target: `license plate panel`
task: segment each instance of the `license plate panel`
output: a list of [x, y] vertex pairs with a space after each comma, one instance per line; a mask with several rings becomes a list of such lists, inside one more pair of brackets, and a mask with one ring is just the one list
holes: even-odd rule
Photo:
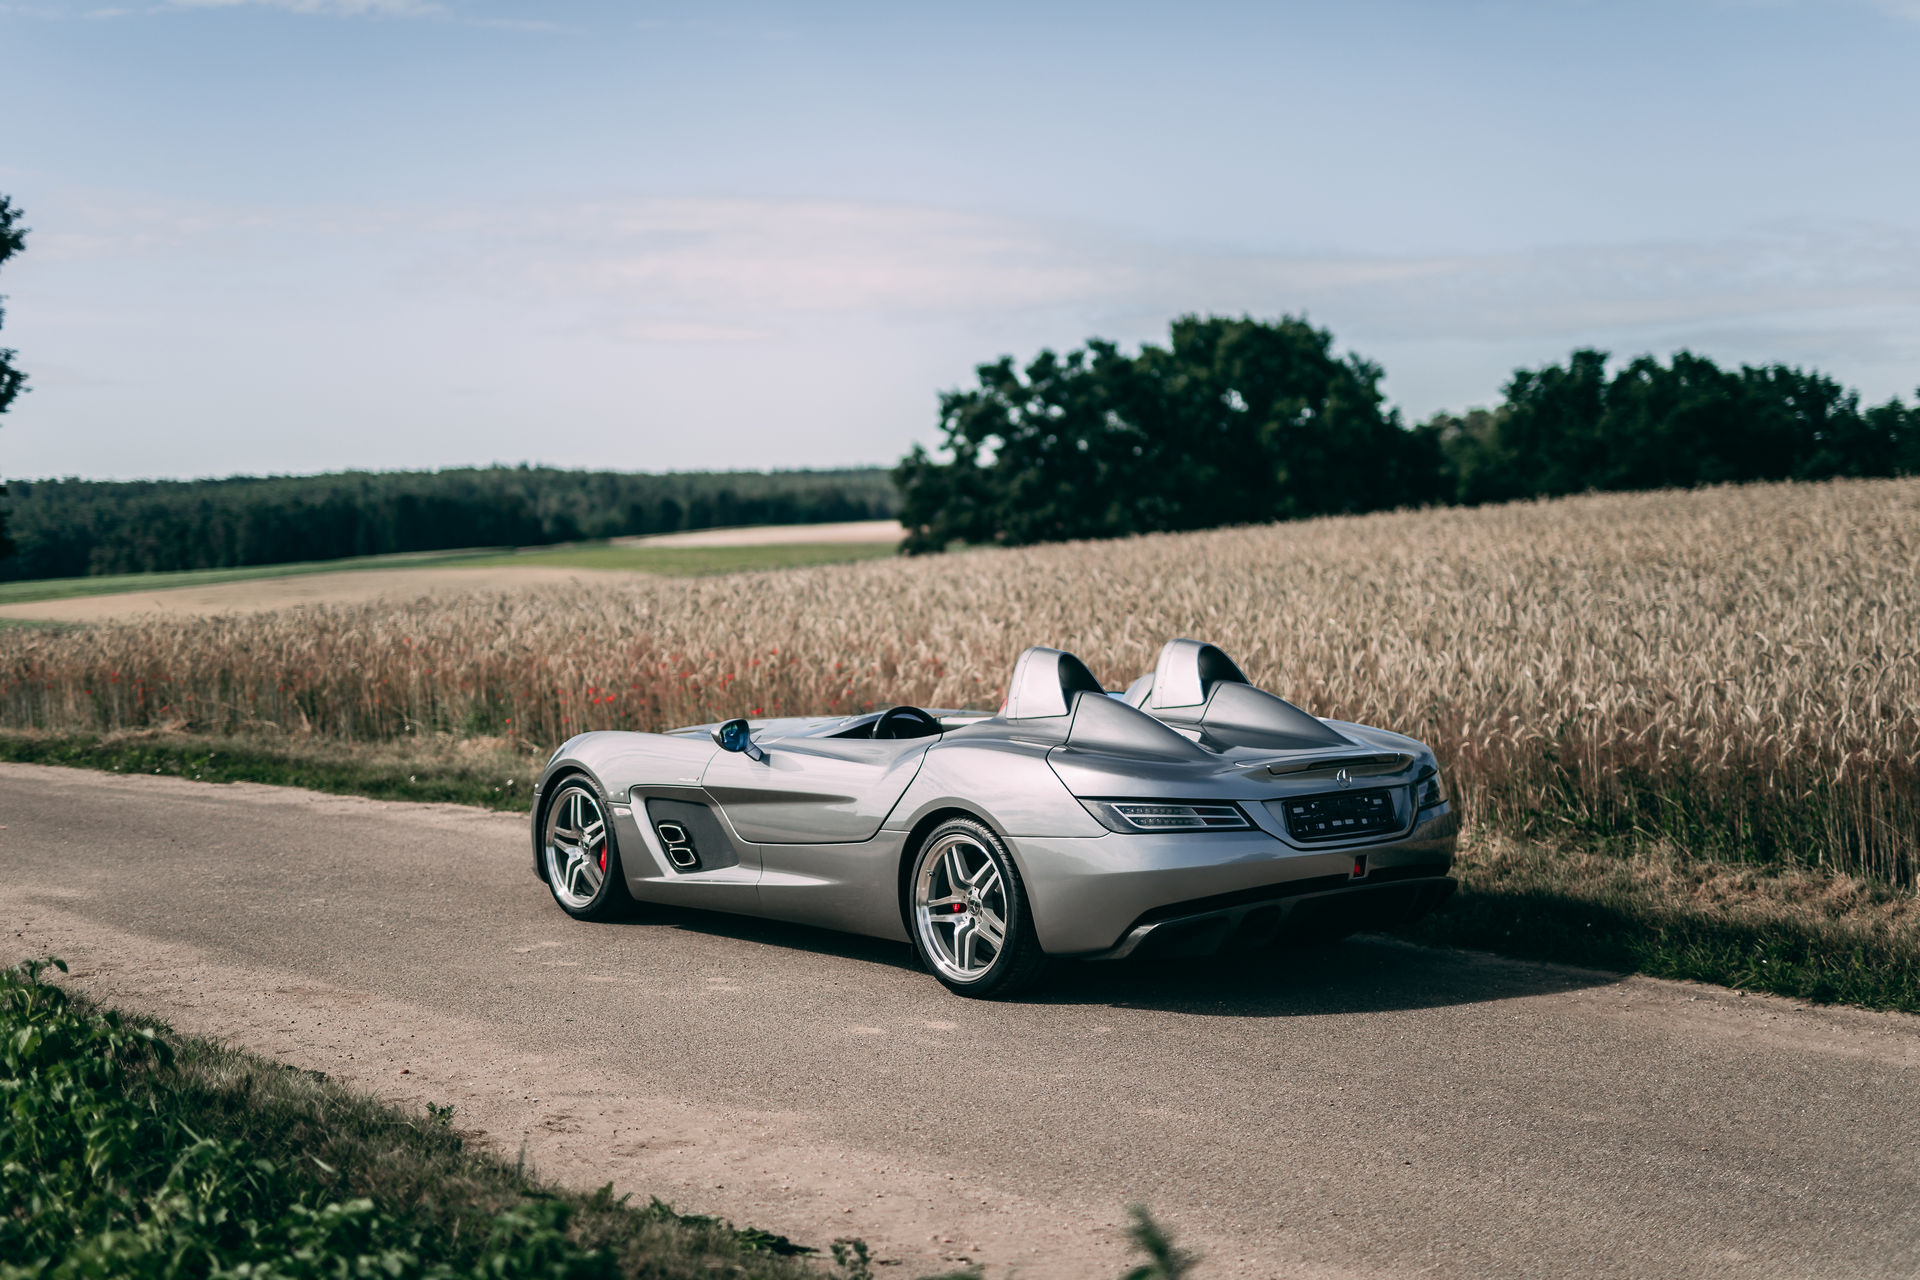
[[1324, 842], [1390, 834], [1399, 830], [1401, 825], [1391, 788], [1371, 788], [1290, 798], [1280, 802], [1287, 831], [1294, 839], [1304, 842]]

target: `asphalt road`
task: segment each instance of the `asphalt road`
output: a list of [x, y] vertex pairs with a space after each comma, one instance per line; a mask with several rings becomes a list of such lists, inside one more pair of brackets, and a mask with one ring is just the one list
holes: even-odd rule
[[1072, 968], [1023, 1003], [983, 1004], [950, 997], [893, 945], [681, 911], [596, 927], [567, 921], [531, 874], [520, 819], [466, 810], [321, 797], [299, 792], [0, 764], [0, 914], [13, 953], [58, 949], [99, 995], [410, 1101], [454, 1101], [459, 1122], [562, 1179], [654, 1194], [814, 1242], [864, 1234], [907, 1275], [966, 1258], [1028, 1276], [1117, 1276], [1124, 1205], [1143, 1202], [1209, 1258], [1202, 1276], [1910, 1276], [1920, 1266], [1920, 1021], [1362, 940], [1246, 966]]

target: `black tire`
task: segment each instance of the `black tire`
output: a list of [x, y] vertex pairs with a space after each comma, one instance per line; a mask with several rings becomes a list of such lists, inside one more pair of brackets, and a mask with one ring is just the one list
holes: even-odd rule
[[[905, 887], [905, 906], [910, 935], [920, 963], [954, 994], [976, 998], [1006, 998], [1031, 987], [1043, 974], [1048, 959], [1038, 943], [1024, 886], [1015, 863], [1000, 838], [981, 821], [957, 816], [930, 830], [918, 845]], [[975, 963], [983, 940], [993, 949], [992, 959]], [[974, 939], [970, 947], [963, 941], [969, 927]], [[956, 887], [955, 879], [967, 879], [965, 888]], [[993, 925], [997, 922], [999, 938], [995, 942]]]
[[[599, 922], [622, 919], [633, 911], [634, 902], [625, 885], [611, 814], [612, 804], [595, 779], [584, 773], [572, 773], [557, 781], [544, 805], [541, 827], [541, 870], [556, 903], [574, 919]], [[578, 835], [576, 840], [555, 840], [558, 835]], [[599, 825], [580, 821], [590, 813]]]

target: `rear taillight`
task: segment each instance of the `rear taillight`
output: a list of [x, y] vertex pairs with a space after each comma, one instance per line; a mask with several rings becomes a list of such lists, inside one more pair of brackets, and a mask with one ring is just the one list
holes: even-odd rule
[[1099, 800], [1083, 800], [1085, 807], [1110, 830], [1123, 833], [1208, 831], [1213, 830], [1249, 830], [1252, 825], [1235, 804], [1219, 803]]

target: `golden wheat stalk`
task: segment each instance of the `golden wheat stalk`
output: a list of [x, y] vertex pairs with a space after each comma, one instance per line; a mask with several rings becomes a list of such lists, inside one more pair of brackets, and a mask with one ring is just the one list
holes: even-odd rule
[[383, 740], [410, 733], [503, 733], [548, 745], [588, 728], [653, 729], [723, 717], [850, 712], [894, 703], [993, 708], [1017, 651], [1033, 642], [1073, 649], [1116, 688], [1146, 668], [1164, 639], [1181, 634], [1222, 644], [1255, 680], [1322, 715], [1401, 728], [1435, 745], [1471, 818], [1611, 831], [1646, 829], [1763, 858], [1822, 862], [1910, 884], [1920, 862], [1920, 479], [1753, 486], [1327, 519], [1280, 525], [700, 579], [670, 579], [203, 619], [142, 621], [64, 632], [0, 631], [0, 725], [98, 731], [170, 722], [218, 732], [265, 728], [346, 740]]

